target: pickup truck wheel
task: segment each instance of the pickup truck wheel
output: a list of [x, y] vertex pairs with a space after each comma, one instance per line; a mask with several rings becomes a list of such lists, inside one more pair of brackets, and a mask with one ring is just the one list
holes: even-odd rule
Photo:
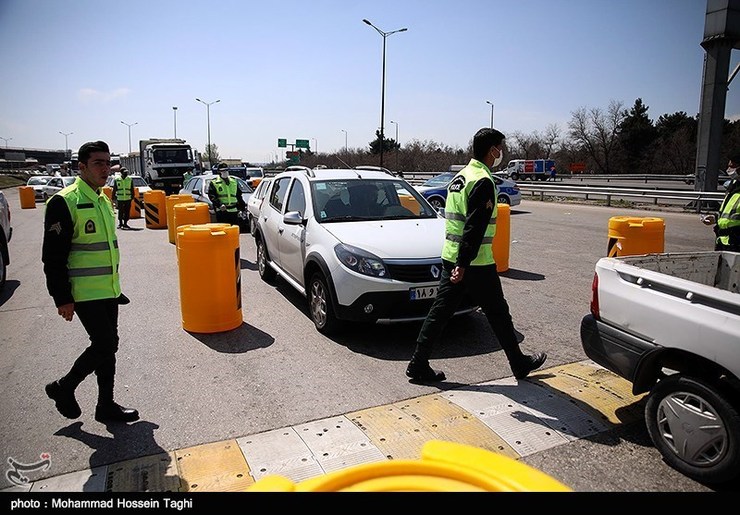
[[327, 281], [321, 273], [317, 272], [312, 275], [309, 285], [308, 294], [310, 316], [315, 325], [316, 329], [321, 333], [326, 335], [333, 334], [338, 329], [340, 324], [334, 312], [331, 294]]
[[262, 280], [269, 283], [275, 279], [276, 273], [274, 269], [272, 269], [268, 262], [268, 256], [266, 247], [263, 240], [260, 238], [257, 242], [257, 265], [259, 274]]
[[676, 374], [661, 380], [652, 390], [647, 401], [645, 411], [647, 429], [653, 442], [668, 464], [688, 477], [707, 483], [722, 483], [732, 480], [740, 474], [740, 414], [735, 406], [729, 403], [716, 386], [702, 380]]

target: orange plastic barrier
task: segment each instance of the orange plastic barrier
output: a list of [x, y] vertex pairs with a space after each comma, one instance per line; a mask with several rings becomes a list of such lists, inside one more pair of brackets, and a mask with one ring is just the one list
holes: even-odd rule
[[647, 217], [643, 218], [624, 216], [614, 216], [609, 221], [607, 257], [612, 257], [664, 252], [664, 242], [665, 224], [663, 219], [654, 217]]
[[175, 241], [177, 234], [177, 229], [182, 226], [187, 225], [197, 225], [210, 223], [210, 212], [207, 204], [203, 202], [191, 202], [187, 203], [178, 203], [173, 206], [173, 214], [172, 225], [175, 229]]
[[178, 228], [177, 239], [177, 251], [180, 286], [180, 298], [183, 330], [197, 333], [215, 333], [234, 329], [242, 325], [241, 279], [239, 227], [233, 224], [209, 224], [185, 225]]
[[36, 207], [35, 192], [33, 186], [19, 186], [19, 192], [20, 204], [22, 209], [35, 209]]
[[103, 186], [102, 190], [111, 201], [113, 202], [112, 192], [113, 188], [109, 186]]
[[165, 203], [166, 205], [166, 213], [167, 223], [169, 242], [174, 244], [176, 235], [176, 227], [173, 222], [174, 214], [174, 205], [181, 203], [191, 203], [195, 200], [191, 194], [173, 194], [166, 197]]
[[129, 212], [129, 219], [137, 219], [141, 217], [141, 207], [142, 201], [140, 200], [140, 196], [138, 188], [134, 186], [134, 193]]
[[151, 190], [144, 193], [144, 202], [146, 227], [150, 229], [161, 229], [167, 227], [166, 204], [166, 196], [164, 191], [160, 190]]
[[506, 272], [509, 268], [510, 244], [511, 237], [510, 224], [510, 205], [499, 203], [497, 209], [496, 232], [492, 244], [493, 255], [496, 264], [497, 272]]

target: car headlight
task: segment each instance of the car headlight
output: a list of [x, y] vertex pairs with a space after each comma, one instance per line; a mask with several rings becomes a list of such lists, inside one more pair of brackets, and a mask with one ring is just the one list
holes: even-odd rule
[[385, 278], [390, 276], [382, 260], [378, 257], [361, 249], [345, 244], [337, 244], [334, 248], [336, 254], [342, 264], [355, 272], [373, 277]]

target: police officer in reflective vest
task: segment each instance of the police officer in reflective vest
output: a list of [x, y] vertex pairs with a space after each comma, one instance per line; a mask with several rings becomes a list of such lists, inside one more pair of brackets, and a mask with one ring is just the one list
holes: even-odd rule
[[131, 229], [127, 222], [130, 218], [131, 203], [134, 196], [134, 190], [132, 178], [128, 174], [128, 169], [124, 167], [120, 169], [120, 176], [115, 179], [112, 192], [112, 196], [116, 199], [118, 212], [118, 228]]
[[482, 128], [473, 137], [473, 158], [449, 183], [445, 209], [446, 231], [442, 252], [443, 267], [438, 293], [418, 335], [416, 348], [405, 374], [413, 381], [440, 381], [445, 379], [445, 373], [430, 368], [429, 360], [434, 344], [466, 295], [470, 295], [486, 316], [516, 378], [522, 379], [545, 362], [546, 353], [524, 355], [520, 349], [508, 305], [505, 299], [493, 256], [492, 243], [496, 228], [497, 192], [489, 170], [502, 162], [504, 135], [493, 128]]
[[716, 235], [715, 246], [715, 250], [723, 250], [736, 252], [740, 252], [740, 178], [738, 175], [738, 167], [740, 167], [740, 151], [732, 156], [729, 161], [727, 172], [730, 177], [730, 181], [726, 188], [726, 194], [719, 211], [718, 215], [710, 215], [702, 219], [705, 224], [714, 224], [714, 231]]
[[129, 300], [121, 293], [119, 277], [119, 253], [113, 208], [110, 200], [102, 191], [110, 172], [110, 151], [105, 141], [87, 142], [79, 150], [79, 176], [74, 183], [51, 197], [46, 205], [42, 251], [42, 259], [47, 288], [54, 301], [59, 315], [69, 322], [77, 314], [89, 337], [90, 344], [76, 360], [67, 374], [60, 379], [46, 385], [45, 392], [55, 403], [57, 409], [64, 417], [73, 419], [80, 416], [81, 410], [73, 392], [86, 377], [94, 372], [97, 376], [98, 398], [94, 419], [101, 422], [132, 422], [140, 417], [136, 410], [123, 407], [114, 401], [114, 382], [118, 344], [118, 313], [120, 304], [128, 304]]
[[246, 205], [243, 199], [243, 193], [236, 179], [230, 178], [228, 167], [227, 163], [219, 163], [216, 171], [220, 174], [210, 182], [208, 193], [209, 199], [211, 200], [216, 216], [217, 222], [235, 225], [239, 225], [239, 219], [238, 214], [246, 209]]

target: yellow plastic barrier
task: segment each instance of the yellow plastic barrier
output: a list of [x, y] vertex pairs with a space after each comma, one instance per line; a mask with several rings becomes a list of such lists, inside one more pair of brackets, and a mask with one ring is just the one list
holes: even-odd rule
[[496, 231], [492, 244], [492, 248], [494, 259], [496, 264], [497, 272], [504, 272], [509, 269], [510, 243], [511, 238], [510, 223], [510, 205], [499, 203], [497, 208]]
[[399, 194], [399, 198], [401, 205], [412, 212], [417, 215], [421, 212], [421, 206], [417, 200], [411, 195], [403, 194]]
[[297, 484], [282, 476], [274, 475], [265, 476], [249, 487], [247, 491], [273, 492], [462, 492], [568, 492], [572, 490], [547, 474], [506, 456], [468, 445], [431, 439], [423, 446], [421, 461], [394, 460], [364, 464], [309, 479]]
[[652, 217], [643, 218], [624, 216], [616, 216], [609, 219], [608, 243], [607, 256], [612, 257], [664, 252], [664, 242], [665, 224], [663, 219]]
[[109, 186], [103, 186], [102, 190], [111, 201], [113, 202], [112, 192], [113, 188]]
[[35, 192], [33, 186], [19, 186], [19, 192], [20, 204], [22, 209], [35, 209], [36, 207]]
[[177, 250], [180, 286], [180, 298], [183, 330], [196, 333], [215, 333], [234, 329], [242, 325], [241, 280], [239, 227], [233, 224], [209, 224], [185, 225], [178, 228], [177, 239]]
[[174, 244], [176, 235], [176, 227], [173, 222], [174, 214], [174, 205], [181, 203], [191, 203], [195, 200], [191, 194], [173, 194], [166, 197], [165, 202], [167, 223], [169, 242]]
[[134, 193], [130, 207], [129, 214], [129, 219], [137, 219], [141, 217], [141, 203], [139, 200], [140, 197], [138, 188], [134, 186]]
[[151, 190], [144, 193], [144, 202], [146, 227], [150, 229], [161, 229], [167, 227], [166, 204], [166, 196], [164, 191], [160, 190]]
[[187, 225], [197, 225], [210, 223], [210, 212], [207, 204], [203, 202], [191, 202], [187, 203], [178, 203], [173, 206], [173, 214], [172, 225], [175, 229], [175, 240], [177, 235], [177, 229], [182, 226]]

